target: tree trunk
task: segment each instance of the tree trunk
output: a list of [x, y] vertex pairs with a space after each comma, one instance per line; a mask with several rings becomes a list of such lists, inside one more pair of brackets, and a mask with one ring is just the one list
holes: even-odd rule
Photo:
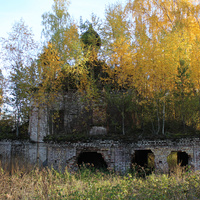
[[122, 131], [124, 136], [125, 134], [125, 127], [124, 122], [125, 124], [124, 119], [124, 113], [122, 116]]
[[160, 131], [160, 123], [159, 110], [158, 100], [156, 101], [157, 103], [157, 130], [156, 134], [158, 134]]
[[163, 118], [162, 131], [163, 136], [165, 133], [165, 100], [163, 103]]
[[125, 118], [124, 120], [125, 116], [124, 105], [124, 96], [123, 98], [123, 103], [122, 116], [122, 131], [124, 136], [125, 134], [125, 123], [124, 125], [125, 122]]
[[16, 135], [18, 138], [19, 134], [19, 109], [18, 96], [17, 98], [16, 105], [17, 109], [16, 118]]
[[200, 94], [199, 96], [199, 120], [200, 118]]

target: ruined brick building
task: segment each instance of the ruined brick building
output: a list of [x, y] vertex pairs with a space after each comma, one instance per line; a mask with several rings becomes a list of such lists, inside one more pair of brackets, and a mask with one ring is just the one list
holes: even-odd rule
[[[130, 169], [132, 165], [137, 165], [163, 171], [167, 171], [171, 164], [169, 159], [175, 159], [175, 163], [184, 166], [190, 165], [195, 170], [200, 170], [200, 139], [198, 138], [167, 140], [144, 140], [124, 142], [125, 141], [104, 140], [100, 139], [91, 141], [81, 142], [71, 142], [67, 141], [61, 144], [49, 144], [43, 143], [43, 138], [49, 134], [54, 134], [55, 129], [52, 127], [56, 126], [53, 122], [49, 123], [50, 117], [47, 113], [47, 109], [39, 110], [35, 107], [30, 118], [30, 123], [29, 127], [30, 137], [32, 141], [37, 142], [36, 144], [42, 146], [38, 150], [38, 152], [33, 154], [36, 156], [30, 156], [36, 160], [36, 157], [40, 159], [40, 163], [44, 163], [49, 166], [53, 166], [55, 169], [67, 167], [76, 170], [81, 163], [90, 163], [98, 167], [103, 167], [117, 171], [124, 172]], [[83, 106], [77, 100], [77, 93], [68, 94], [63, 98], [65, 102], [57, 104], [59, 113], [62, 113], [62, 120], [58, 126], [70, 128], [69, 127], [74, 125], [79, 113], [82, 113]], [[105, 127], [98, 127], [97, 125], [96, 129], [90, 127], [90, 135], [91, 134], [106, 134], [106, 130]], [[37, 114], [41, 112], [40, 116]], [[22, 151], [26, 154], [28, 152]], [[26, 155], [23, 157], [30, 157]], [[94, 133], [91, 130], [96, 131]], [[39, 126], [39, 131], [37, 130]], [[14, 148], [12, 147], [10, 151]]]
[[[170, 160], [175, 160], [175, 163], [184, 166], [189, 165], [195, 170], [200, 170], [200, 139], [198, 138], [170, 140], [146, 140], [123, 142], [125, 141], [102, 140], [100, 136], [98, 140], [83, 142], [71, 142], [67, 141], [62, 144], [47, 144], [43, 142], [44, 137], [48, 135], [58, 134], [59, 132], [70, 133], [74, 131], [85, 129], [90, 134], [106, 134], [107, 131], [106, 126], [98, 126], [98, 124], [104, 124], [106, 110], [105, 105], [98, 105], [97, 108], [102, 108], [95, 110], [95, 105], [89, 111], [85, 109], [85, 106], [80, 97], [77, 91], [68, 91], [57, 100], [51, 108], [43, 106], [42, 108], [33, 107], [30, 117], [29, 124], [29, 129], [30, 139], [37, 143], [33, 144], [20, 144], [18, 151], [24, 158], [29, 159], [31, 158], [31, 162], [39, 162], [44, 165], [51, 166], [57, 169], [60, 167], [63, 169], [67, 167], [74, 170], [82, 163], [90, 163], [97, 167], [102, 167], [121, 172], [124, 172], [131, 169], [132, 165], [137, 165], [163, 171], [167, 171], [171, 165]], [[3, 152], [17, 152], [17, 144], [9, 143], [0, 143], [0, 156], [5, 157]], [[9, 159], [9, 153], [5, 154], [7, 159]], [[97, 45], [100, 45], [99, 40]]]

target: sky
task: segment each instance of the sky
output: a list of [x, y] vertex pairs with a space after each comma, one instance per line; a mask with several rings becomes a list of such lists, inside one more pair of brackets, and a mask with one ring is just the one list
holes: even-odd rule
[[[39, 41], [40, 39], [42, 28], [41, 24], [42, 18], [42, 14], [46, 12], [50, 11], [53, 4], [53, 0], [0, 0], [0, 37], [7, 37], [7, 33], [10, 32], [12, 27], [14, 23], [22, 18], [25, 22], [25, 24], [29, 26], [32, 30], [36, 40]], [[69, 8], [69, 12], [72, 17], [79, 22], [80, 16], [82, 16], [84, 22], [86, 19], [91, 20], [91, 14], [94, 13], [99, 17], [103, 18], [105, 11], [105, 6], [111, 4], [118, 2], [117, 0], [71, 0]]]

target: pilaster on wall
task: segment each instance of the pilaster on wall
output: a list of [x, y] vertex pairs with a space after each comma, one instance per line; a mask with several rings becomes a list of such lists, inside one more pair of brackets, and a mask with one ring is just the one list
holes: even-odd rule
[[36, 107], [32, 107], [31, 114], [29, 118], [29, 125], [28, 130], [30, 137], [31, 140], [35, 142], [37, 141], [37, 130], [38, 114], [38, 109]]
[[150, 150], [154, 153], [155, 159], [155, 170], [158, 171], [164, 172], [168, 172], [169, 168], [167, 160], [168, 155], [171, 153], [171, 150], [166, 148], [154, 148], [156, 149], [152, 149]]
[[111, 151], [111, 170], [113, 170], [117, 172], [125, 173], [126, 172], [130, 169], [131, 163], [131, 154], [129, 150], [130, 149], [128, 149], [124, 146], [118, 145], [120, 146], [111, 146], [110, 153]]
[[48, 135], [49, 130], [48, 129], [48, 120], [47, 109], [43, 108], [39, 108], [35, 106], [34, 106], [32, 110], [31, 115], [29, 121], [29, 129], [30, 139], [35, 142], [43, 142], [43, 138], [47, 135]]
[[192, 164], [193, 164], [194, 168], [195, 171], [200, 170], [200, 147], [199, 146], [195, 146], [193, 149], [193, 152], [194, 156]]

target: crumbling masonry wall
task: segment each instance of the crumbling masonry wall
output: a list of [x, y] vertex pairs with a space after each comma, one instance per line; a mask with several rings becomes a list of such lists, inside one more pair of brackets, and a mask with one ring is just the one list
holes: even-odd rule
[[34, 143], [25, 142], [14, 141], [16, 142], [2, 141], [0, 143], [0, 158], [2, 163], [10, 162], [10, 160], [17, 156], [19, 161], [21, 160], [20, 157], [24, 159], [29, 163], [52, 167], [59, 169], [63, 171], [67, 168], [70, 170], [78, 170], [78, 158], [81, 153], [86, 152], [95, 152], [101, 154], [108, 167], [108, 169], [123, 173], [131, 168], [132, 160], [135, 151], [144, 150], [149, 150], [154, 153], [155, 170], [164, 172], [168, 172], [168, 165], [167, 158], [171, 152], [186, 152], [189, 158], [188, 163], [195, 171], [200, 169], [200, 138], [194, 138], [192, 139], [166, 140], [146, 140], [135, 142], [126, 143], [124, 142], [109, 140], [95, 140], [92, 142], [83, 142], [72, 143], [68, 142], [64, 144], [56, 144]]
[[107, 164], [109, 169], [116, 171], [124, 172], [130, 169], [133, 155], [137, 150], [151, 150], [155, 157], [155, 169], [159, 171], [166, 172], [168, 171], [168, 165], [167, 158], [170, 154], [170, 153], [175, 151], [180, 152], [186, 152], [189, 157], [189, 165], [195, 170], [200, 170], [200, 143], [199, 139], [182, 139], [178, 140], [170, 140], [140, 141], [127, 144], [127, 143], [120, 142], [109, 140], [111, 141], [97, 141], [85, 143], [68, 143], [64, 145], [52, 144], [49, 147], [48, 164], [53, 166], [55, 169], [67, 167], [71, 169], [77, 169], [77, 158], [81, 152], [96, 152], [101, 154]]

